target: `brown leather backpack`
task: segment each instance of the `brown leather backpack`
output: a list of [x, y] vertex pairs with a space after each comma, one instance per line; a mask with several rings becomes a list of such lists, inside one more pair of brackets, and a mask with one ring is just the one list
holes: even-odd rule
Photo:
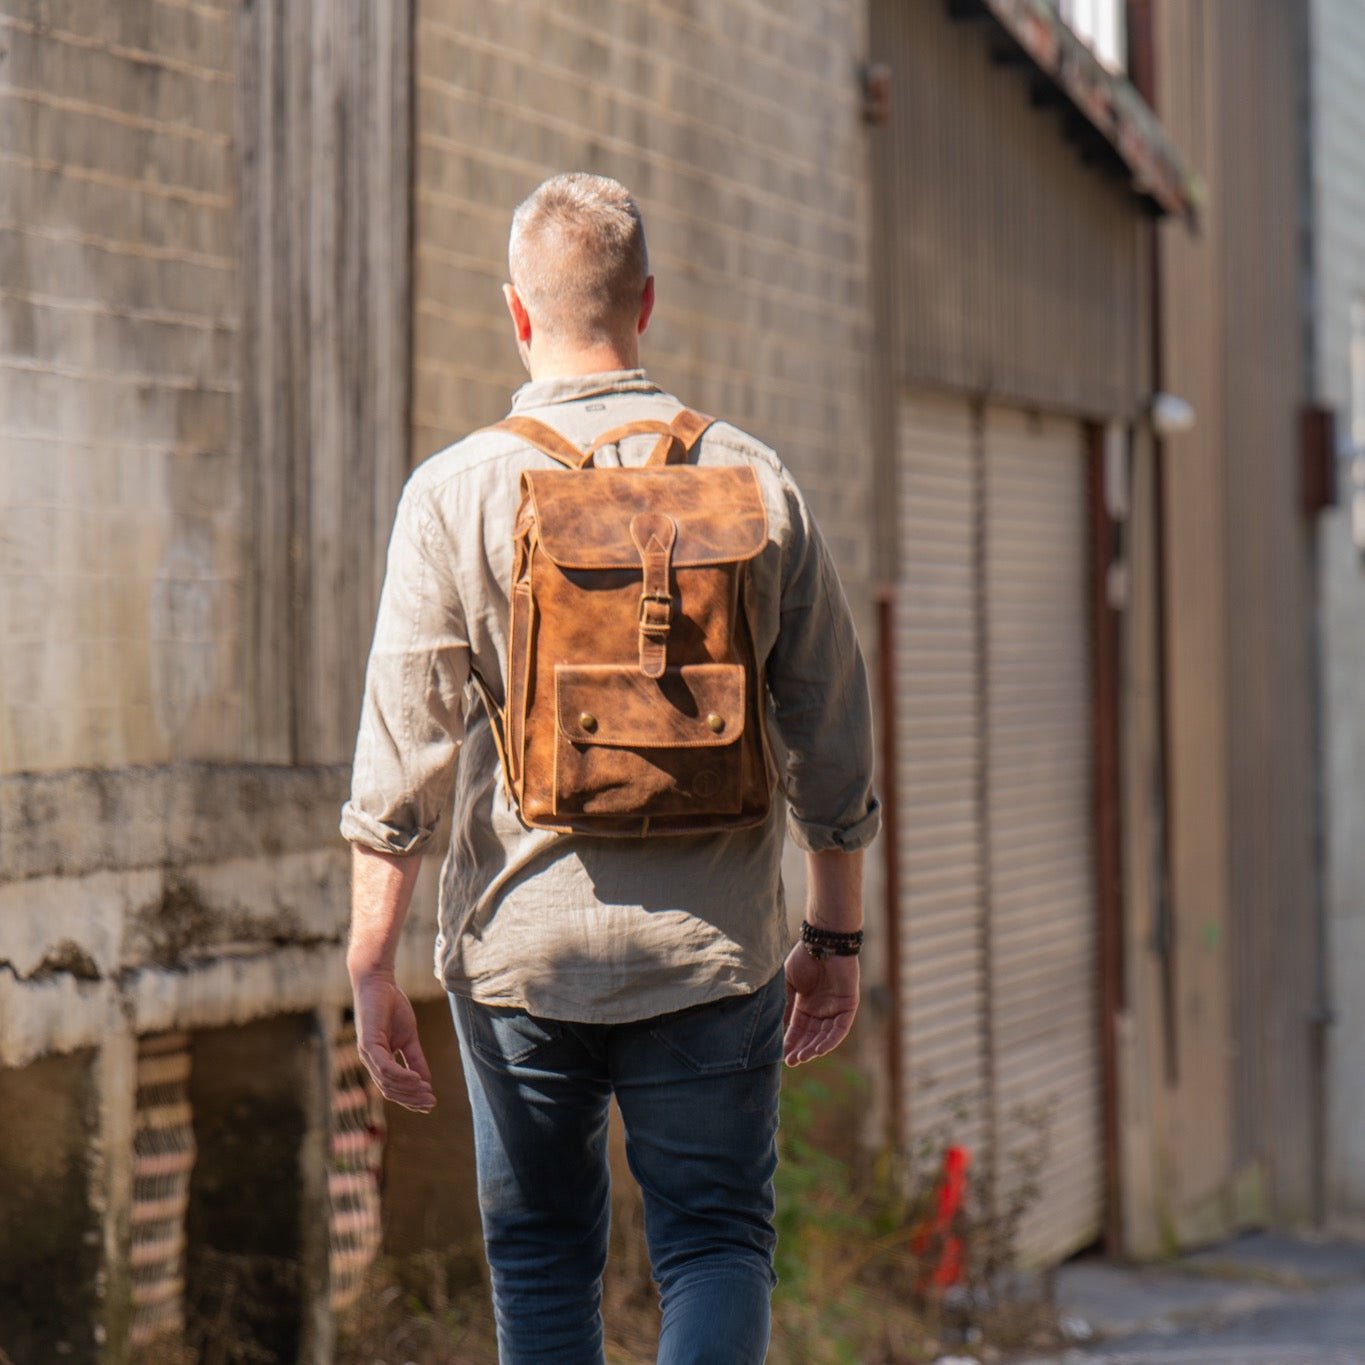
[[[766, 514], [757, 480], [749, 466], [698, 467], [684, 462], [712, 419], [684, 408], [671, 422], [637, 421], [609, 430], [584, 451], [541, 422], [515, 415], [500, 424], [567, 468], [523, 473], [515, 539], [505, 707], [492, 718], [509, 791], [528, 826], [602, 835], [680, 834], [745, 827], [761, 822], [770, 808], [774, 771], [765, 730], [762, 676], [756, 662], [749, 616], [748, 564], [767, 544]], [[595, 468], [596, 451], [639, 432], [660, 435], [645, 467]]]

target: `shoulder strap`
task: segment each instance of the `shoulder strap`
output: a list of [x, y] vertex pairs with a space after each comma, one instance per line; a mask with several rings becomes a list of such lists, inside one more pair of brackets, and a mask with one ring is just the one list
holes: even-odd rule
[[495, 424], [492, 429], [506, 431], [519, 436], [541, 452], [572, 469], [580, 469], [590, 465], [598, 449], [635, 434], [656, 434], [660, 437], [646, 463], [653, 466], [684, 462], [702, 435], [715, 419], [685, 407], [668, 423], [656, 420], [640, 420], [620, 425], [597, 437], [586, 452], [574, 445], [552, 427], [535, 419], [514, 414]]
[[715, 422], [714, 418], [692, 409], [684, 408], [676, 415], [671, 424], [671, 438], [666, 446], [662, 439], [650, 456], [649, 464], [684, 462], [704, 433]]
[[495, 424], [492, 429], [507, 431], [520, 437], [545, 454], [572, 469], [581, 468], [591, 461], [592, 451], [584, 451], [570, 442], [553, 428], [538, 420], [518, 415], [512, 415]]

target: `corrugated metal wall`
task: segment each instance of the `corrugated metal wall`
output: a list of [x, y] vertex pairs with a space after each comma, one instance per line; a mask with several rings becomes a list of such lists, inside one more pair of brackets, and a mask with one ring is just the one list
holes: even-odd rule
[[899, 433], [901, 562], [896, 633], [898, 780], [903, 1018], [899, 1021], [908, 1080], [903, 1132], [912, 1152], [948, 1139], [980, 1153], [990, 1131], [987, 1069], [985, 868], [981, 776], [984, 760], [979, 593], [979, 437], [970, 408], [962, 400], [916, 393], [902, 407]]
[[987, 754], [985, 776], [989, 923], [989, 1033], [1000, 1204], [1022, 1195], [1030, 1152], [1045, 1151], [1021, 1233], [1021, 1252], [1038, 1262], [1056, 1261], [1099, 1233], [1102, 1181], [1092, 716], [1088, 487], [1084, 432], [1076, 422], [990, 406], [985, 420], [984, 577]]
[[1034, 106], [1027, 69], [1003, 68], [992, 61], [993, 28], [986, 22], [954, 22], [942, 0], [873, 0], [870, 55], [892, 70], [892, 125], [875, 136], [874, 147], [880, 261], [893, 295], [889, 334], [901, 380], [954, 388], [1093, 416], [1131, 413], [1141, 398], [1148, 351], [1139, 263], [1141, 219], [1129, 188], [1098, 165], [1087, 165], [1066, 137], [1061, 111]]

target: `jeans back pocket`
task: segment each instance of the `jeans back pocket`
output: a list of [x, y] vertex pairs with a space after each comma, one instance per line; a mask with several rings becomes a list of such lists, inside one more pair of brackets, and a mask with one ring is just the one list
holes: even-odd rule
[[556, 1021], [541, 1019], [517, 1008], [488, 1006], [463, 996], [455, 996], [459, 1024], [469, 1045], [487, 1060], [497, 1065], [514, 1066], [528, 1062], [544, 1049], [562, 1037], [562, 1027]]
[[652, 1036], [698, 1074], [711, 1075], [769, 1065], [780, 1060], [785, 991], [785, 976], [780, 970], [771, 982], [752, 993], [726, 997], [658, 1018], [650, 1030]]

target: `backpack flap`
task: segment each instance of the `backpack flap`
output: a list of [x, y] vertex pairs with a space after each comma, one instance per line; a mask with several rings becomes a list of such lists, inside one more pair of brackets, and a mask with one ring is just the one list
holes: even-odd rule
[[541, 550], [561, 569], [578, 570], [639, 568], [641, 554], [632, 536], [632, 522], [638, 515], [665, 513], [677, 524], [677, 535], [670, 554], [674, 568], [744, 562], [759, 554], [767, 542], [767, 515], [754, 471], [746, 466], [683, 466], [660, 468], [529, 471], [522, 474], [523, 488], [534, 516]]

